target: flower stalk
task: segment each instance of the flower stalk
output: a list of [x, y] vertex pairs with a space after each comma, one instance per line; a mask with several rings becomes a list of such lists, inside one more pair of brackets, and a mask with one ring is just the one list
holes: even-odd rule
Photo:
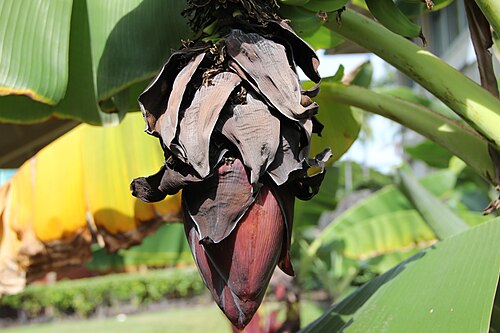
[[410, 77], [425, 88], [443, 102], [481, 134], [485, 138], [493, 144], [496, 149], [500, 149], [500, 133], [497, 126], [500, 121], [500, 101], [474, 82], [431, 53], [402, 37], [390, 31], [372, 20], [347, 9], [342, 15], [341, 25], [332, 19], [325, 23], [326, 27], [372, 52], [388, 62]]
[[335, 101], [358, 107], [366, 111], [381, 115], [417, 132], [449, 150], [460, 158], [486, 179], [494, 185], [500, 184], [500, 179], [496, 178], [493, 162], [488, 153], [488, 141], [465, 123], [452, 119], [423, 106], [392, 96], [356, 86], [347, 86], [340, 83], [329, 83], [322, 84], [323, 91], [327, 91], [330, 97]]

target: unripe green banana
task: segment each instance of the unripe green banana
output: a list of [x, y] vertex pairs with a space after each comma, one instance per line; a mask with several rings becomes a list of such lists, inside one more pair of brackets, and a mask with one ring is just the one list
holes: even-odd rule
[[404, 15], [410, 19], [416, 18], [420, 16], [423, 12], [425, 7], [425, 5], [422, 1], [410, 0], [395, 0], [394, 2]]
[[451, 4], [454, 0], [433, 0], [434, 4], [433, 9], [433, 11], [436, 11], [446, 7]]
[[447, 6], [453, 2], [455, 0], [396, 0], [395, 3], [402, 2], [416, 4], [416, 3], [425, 4], [425, 7], [429, 10], [436, 11], [441, 9]]
[[340, 9], [345, 6], [348, 0], [310, 0], [307, 4], [303, 5], [303, 7], [309, 10], [313, 11], [317, 11], [332, 12]]
[[280, 6], [279, 13], [282, 18], [290, 19], [290, 25], [294, 30], [297, 33], [301, 36], [309, 36], [315, 32], [323, 25], [324, 21], [316, 14], [299, 7], [291, 6]]
[[370, 11], [377, 20], [388, 29], [400, 35], [407, 37], [421, 37], [425, 44], [425, 40], [423, 37], [421, 27], [408, 19], [395, 4], [392, 0], [366, 0], [366, 3]]
[[280, 4], [294, 6], [302, 6], [308, 3], [311, 0], [279, 0]]

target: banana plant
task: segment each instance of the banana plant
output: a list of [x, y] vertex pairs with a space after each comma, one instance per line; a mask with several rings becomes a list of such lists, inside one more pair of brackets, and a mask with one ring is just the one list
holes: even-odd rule
[[[316, 116], [318, 105], [313, 99], [319, 91], [318, 57], [299, 35], [316, 47], [332, 47], [348, 39], [378, 55], [412, 78], [449, 107], [464, 123], [443, 119], [426, 109], [357, 87], [355, 83], [326, 82], [327, 99], [347, 106], [350, 113], [353, 105], [397, 119], [400, 115], [391, 105], [397, 105], [417, 116], [404, 118], [401, 123], [411, 126], [463, 159], [495, 186], [500, 184], [500, 139], [498, 128], [500, 109], [497, 89], [484, 89], [405, 37], [424, 37], [419, 29], [392, 0], [365, 1], [364, 5], [381, 24], [350, 9], [345, 10], [348, 0], [266, 0], [113, 1], [82, 0], [32, 1], [22, 5], [14, 0], [6, 0], [0, 6], [4, 50], [0, 53], [0, 114], [4, 121], [38, 121], [52, 116], [69, 117], [95, 124], [117, 123], [125, 112], [135, 108], [131, 102], [145, 88], [139, 99], [147, 133], [159, 138], [163, 154], [157, 164], [160, 170], [148, 177], [138, 177], [132, 184], [133, 194], [147, 202], [156, 202], [183, 189], [182, 202], [186, 232], [199, 271], [217, 303], [236, 327], [243, 328], [250, 320], [261, 302], [272, 271], [277, 264], [287, 274], [293, 274], [290, 255], [294, 197], [309, 199], [318, 192], [331, 151], [323, 150], [310, 158], [313, 134], [320, 134], [323, 126]], [[462, 245], [483, 236], [498, 240], [495, 220], [486, 227], [468, 229], [436, 245], [440, 249], [437, 255], [423, 253], [432, 260], [429, 268], [456, 247], [453, 238]], [[487, 289], [483, 290], [481, 307], [486, 306], [493, 290], [491, 274], [487, 274]], [[127, 232], [136, 225], [129, 220], [127, 224], [111, 224], [112, 233]], [[298, 79], [297, 66], [316, 84], [312, 87], [302, 86]], [[497, 12], [485, 16], [498, 35]], [[484, 263], [498, 272], [497, 261], [486, 255]], [[498, 7], [490, 2], [477, 0], [482, 9]], [[484, 255], [490, 248], [483, 244], [475, 254]], [[21, 31], [27, 36], [19, 45], [15, 35]], [[114, 200], [97, 195], [88, 202]], [[64, 223], [60, 224], [56, 241], [64, 235]], [[114, 216], [104, 209], [100, 212], [105, 220]], [[432, 1], [422, 1], [426, 8], [432, 8]], [[108, 147], [98, 154], [113, 154]], [[260, 256], [265, 259], [256, 263], [252, 258]], [[356, 105], [354, 94], [364, 102]], [[478, 268], [469, 260], [463, 260], [471, 267]], [[25, 232], [27, 238], [40, 235]], [[394, 270], [398, 275], [406, 264]], [[443, 126], [430, 126], [439, 120]], [[450, 1], [435, 1], [443, 6]], [[375, 306], [365, 311], [372, 313]], [[182, 9], [185, 20], [179, 16]]]

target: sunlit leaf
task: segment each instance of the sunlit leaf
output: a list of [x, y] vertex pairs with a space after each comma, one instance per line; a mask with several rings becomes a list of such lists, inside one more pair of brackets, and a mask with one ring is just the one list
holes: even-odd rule
[[37, 1], [33, 0], [23, 1], [8, 0], [0, 2], [0, 40], [2, 40], [2, 47], [0, 51], [0, 95], [16, 94], [14, 95], [26, 95], [39, 102], [53, 105], [58, 103], [63, 97], [66, 90], [68, 75], [68, 64], [69, 42], [72, 0]]
[[419, 183], [412, 175], [409, 171], [399, 171], [400, 181], [400, 188], [407, 198], [432, 229], [439, 239], [443, 239], [467, 230], [468, 228], [467, 224], [456, 215], [443, 203], [436, 198]]
[[[381, 254], [399, 251], [406, 252], [412, 248], [425, 246], [427, 242], [435, 241], [435, 235], [427, 226], [412, 205], [400, 191], [391, 184], [378, 191], [349, 208], [332, 221], [328, 226], [324, 228], [311, 244], [308, 254], [321, 253], [328, 253], [332, 249], [356, 259], [363, 259], [375, 257]], [[452, 171], [445, 170], [432, 174], [421, 180], [422, 184], [435, 195], [439, 197], [451, 191], [455, 185], [456, 176]]]
[[186, 22], [180, 13], [186, 1], [173, 0], [165, 1], [122, 0], [106, 1], [95, 1], [47, 0], [22, 2], [9, 0], [0, 3], [0, 27], [5, 26], [0, 36], [4, 46], [0, 54], [0, 95], [8, 95], [0, 97], [0, 121], [32, 122], [45, 120], [54, 115], [63, 118], [69, 118], [97, 125], [118, 123], [128, 110], [137, 110], [136, 97], [170, 54], [172, 49], [180, 46], [181, 40], [190, 36]]
[[498, 272], [500, 265], [500, 257], [498, 246], [500, 239], [500, 222], [498, 218], [489, 222], [468, 230], [430, 247], [369, 282], [347, 298], [334, 306], [314, 322], [300, 332], [306, 333], [315, 332], [438, 332], [443, 330], [453, 332], [487, 332], [498, 280]]

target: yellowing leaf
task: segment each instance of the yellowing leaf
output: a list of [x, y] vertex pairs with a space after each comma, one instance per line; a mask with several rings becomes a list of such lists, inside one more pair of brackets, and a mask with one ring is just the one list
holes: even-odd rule
[[180, 220], [181, 204], [179, 195], [169, 196], [163, 201], [153, 204], [146, 204], [131, 195], [129, 185], [132, 179], [146, 173], [154, 173], [161, 167], [164, 157], [159, 146], [150, 142], [153, 138], [142, 132], [143, 120], [140, 113], [130, 114], [118, 127], [106, 128], [82, 125], [52, 143], [23, 165], [9, 182], [0, 188], [0, 293], [19, 291], [27, 281], [40, 276], [49, 271], [72, 264], [81, 264], [89, 257], [92, 234], [106, 247], [113, 251], [139, 243], [144, 237], [157, 229], [162, 223]]

